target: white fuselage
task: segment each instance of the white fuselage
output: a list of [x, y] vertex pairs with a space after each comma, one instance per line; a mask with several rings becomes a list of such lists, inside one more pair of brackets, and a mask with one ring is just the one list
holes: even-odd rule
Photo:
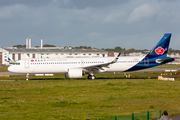
[[[114, 57], [98, 57], [96, 58], [44, 58], [36, 59], [30, 58], [22, 60], [16, 62], [20, 64], [10, 66], [8, 69], [10, 72], [21, 73], [35, 73], [33, 74], [40, 73], [64, 73], [68, 72], [68, 69], [74, 68], [78, 68], [83, 69], [84, 67], [88, 67], [102, 64], [111, 62], [112, 61], [116, 58]], [[118, 72], [125, 71], [132, 67], [142, 60], [145, 57], [141, 56], [135, 56], [133, 57], [119, 57], [118, 61], [116, 63], [112, 64], [111, 63], [108, 67], [104, 67], [102, 71], [99, 72]]]

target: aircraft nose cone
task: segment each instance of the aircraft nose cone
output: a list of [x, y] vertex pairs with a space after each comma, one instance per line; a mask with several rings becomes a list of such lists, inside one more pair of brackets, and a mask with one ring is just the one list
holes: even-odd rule
[[8, 69], [9, 72], [14, 72], [14, 67], [13, 66], [9, 66]]

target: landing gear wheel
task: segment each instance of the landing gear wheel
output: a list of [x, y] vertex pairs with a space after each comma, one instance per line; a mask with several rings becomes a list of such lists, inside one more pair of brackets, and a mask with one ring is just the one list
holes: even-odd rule
[[89, 74], [88, 79], [94, 80], [95, 78], [95, 76], [94, 75], [90, 75]]
[[27, 73], [26, 78], [27, 82], [29, 79], [29, 73]]
[[94, 80], [95, 78], [94, 74], [93, 76], [92, 74], [91, 79]]

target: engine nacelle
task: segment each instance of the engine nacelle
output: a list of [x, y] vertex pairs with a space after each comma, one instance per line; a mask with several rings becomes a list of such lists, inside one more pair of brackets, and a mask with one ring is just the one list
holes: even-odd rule
[[71, 68], [73, 69], [68, 69], [68, 71], [69, 72], [65, 73], [65, 77], [68, 78], [81, 78], [83, 76], [83, 72], [82, 69], [75, 69]]

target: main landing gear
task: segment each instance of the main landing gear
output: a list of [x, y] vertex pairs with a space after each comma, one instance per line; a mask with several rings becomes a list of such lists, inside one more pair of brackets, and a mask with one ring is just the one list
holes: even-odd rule
[[97, 79], [96, 78], [94, 75], [93, 71], [89, 71], [89, 74], [87, 78], [91, 80]]
[[93, 75], [88, 75], [88, 79], [94, 80], [96, 77]]

